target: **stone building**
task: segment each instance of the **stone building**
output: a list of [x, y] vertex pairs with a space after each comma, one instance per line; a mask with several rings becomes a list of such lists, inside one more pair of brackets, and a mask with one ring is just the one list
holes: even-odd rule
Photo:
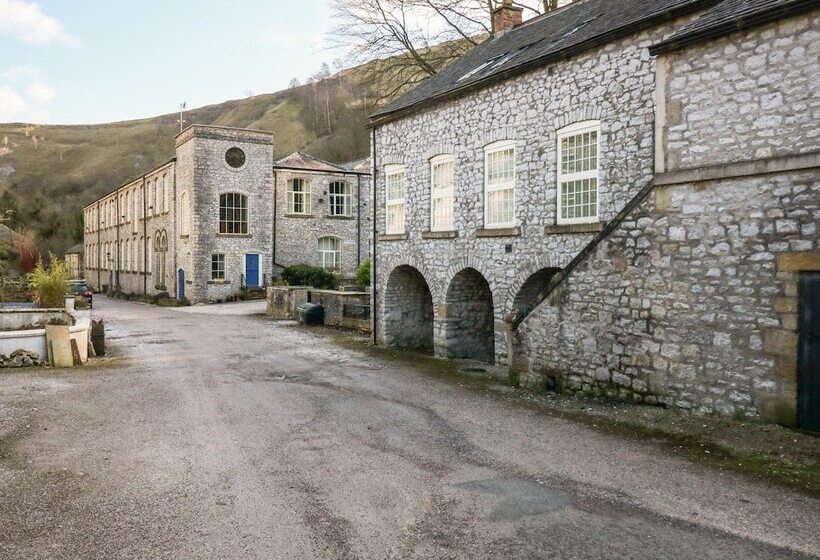
[[64, 260], [69, 272], [71, 278], [74, 279], [83, 278], [84, 274], [83, 268], [84, 266], [84, 247], [82, 243], [79, 243], [66, 251]]
[[[348, 277], [367, 253], [357, 232], [368, 229], [367, 212], [358, 212], [369, 204], [370, 178], [359, 163], [356, 168], [321, 163], [335, 169], [297, 169], [287, 163], [320, 161], [300, 154], [283, 159], [281, 168], [274, 164], [272, 134], [268, 132], [193, 124], [177, 136], [175, 155], [169, 162], [129, 182], [84, 208], [85, 228], [85, 277], [89, 284], [100, 290], [147, 295], [165, 294], [194, 302], [221, 301], [245, 288], [265, 287], [287, 265], [303, 263], [320, 265]], [[301, 200], [312, 213], [298, 211], [299, 220], [280, 210], [288, 207], [288, 200]], [[290, 190], [296, 177], [307, 194], [296, 195]], [[347, 213], [336, 215], [330, 206], [342, 198], [335, 208]], [[335, 195], [323, 195], [331, 187]]]
[[394, 346], [432, 350], [438, 355], [506, 364], [521, 383], [679, 407], [704, 413], [736, 414], [818, 429], [820, 422], [820, 366], [816, 342], [818, 296], [820, 193], [817, 180], [820, 163], [820, 8], [810, 0], [580, 0], [522, 24], [521, 13], [507, 1], [496, 11], [496, 36], [372, 116], [377, 238], [374, 254], [374, 325], [376, 341]]

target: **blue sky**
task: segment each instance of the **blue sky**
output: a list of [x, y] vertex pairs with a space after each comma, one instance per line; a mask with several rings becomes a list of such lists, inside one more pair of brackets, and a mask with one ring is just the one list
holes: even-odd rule
[[328, 0], [143, 0], [139, 2], [123, 0], [0, 0], [0, 122], [16, 121], [61, 124], [95, 123], [146, 117], [175, 111], [182, 100], [194, 107], [286, 88], [292, 77], [303, 81], [319, 69], [323, 61], [331, 64], [342, 55], [325, 47], [326, 36], [332, 25]]

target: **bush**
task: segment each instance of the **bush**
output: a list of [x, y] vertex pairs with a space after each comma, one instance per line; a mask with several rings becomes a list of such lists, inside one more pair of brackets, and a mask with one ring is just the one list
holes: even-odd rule
[[357, 270], [355, 277], [356, 282], [358, 286], [366, 287], [370, 285], [371, 263], [370, 258], [366, 259]]
[[65, 263], [54, 255], [50, 253], [50, 261], [47, 269], [43, 264], [42, 259], [38, 260], [36, 266], [28, 276], [28, 282], [35, 295], [35, 299], [40, 308], [61, 308], [65, 306], [65, 297], [69, 287], [70, 273]]
[[281, 276], [289, 285], [294, 286], [300, 285], [311, 286], [318, 289], [332, 289], [336, 287], [337, 277], [330, 272], [322, 268], [301, 264], [288, 267], [282, 272]]

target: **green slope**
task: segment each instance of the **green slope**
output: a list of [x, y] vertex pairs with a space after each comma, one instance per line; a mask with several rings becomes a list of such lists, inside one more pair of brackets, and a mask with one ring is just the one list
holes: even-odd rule
[[[10, 226], [16, 229], [32, 229], [39, 235], [43, 249], [60, 253], [82, 238], [81, 207], [129, 179], [166, 161], [173, 155], [174, 136], [179, 132], [178, 114], [169, 114], [146, 119], [95, 125], [60, 126], [19, 124], [0, 124], [0, 211], [14, 209]], [[185, 113], [186, 124], [198, 123], [269, 130], [275, 133], [275, 157], [284, 156], [298, 149], [331, 161], [353, 160], [367, 155], [368, 143], [366, 120], [368, 95], [361, 89], [354, 70], [335, 75], [311, 85], [190, 110]]]

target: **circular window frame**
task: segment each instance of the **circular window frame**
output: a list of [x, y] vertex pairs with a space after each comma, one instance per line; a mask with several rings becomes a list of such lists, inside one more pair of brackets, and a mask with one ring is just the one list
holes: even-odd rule
[[[223, 165], [228, 169], [232, 171], [241, 171], [246, 167], [248, 162], [248, 158], [247, 154], [244, 150], [237, 146], [231, 146], [224, 151], [222, 159]], [[235, 167], [228, 162], [228, 158], [227, 153], [233, 149], [239, 150], [243, 156], [243, 162], [241, 166]]]

